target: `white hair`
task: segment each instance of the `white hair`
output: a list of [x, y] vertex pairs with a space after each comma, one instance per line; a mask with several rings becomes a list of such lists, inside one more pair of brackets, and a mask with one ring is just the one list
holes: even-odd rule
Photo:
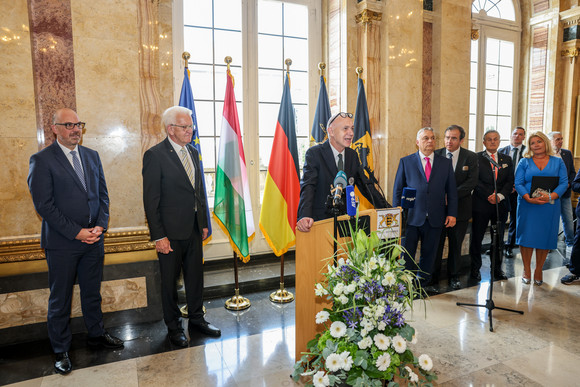
[[416, 139], [419, 140], [422, 134], [426, 131], [430, 131], [430, 132], [434, 133], [434, 132], [433, 128], [429, 127], [424, 127], [420, 129], [419, 130], [417, 133]]
[[191, 110], [185, 107], [179, 106], [172, 106], [164, 111], [162, 115], [162, 123], [164, 128], [166, 128], [170, 125], [174, 124], [177, 116], [180, 114], [183, 114], [191, 116], [192, 112]]
[[553, 140], [554, 136], [557, 135], [561, 135], [561, 132], [557, 131], [553, 131], [549, 133], [548, 134], [548, 138], [551, 140]]

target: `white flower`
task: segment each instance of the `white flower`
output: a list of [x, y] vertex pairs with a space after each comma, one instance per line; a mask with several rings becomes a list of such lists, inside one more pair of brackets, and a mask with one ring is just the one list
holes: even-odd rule
[[419, 356], [419, 364], [422, 369], [426, 371], [430, 371], [432, 369], [433, 363], [431, 358], [426, 354], [421, 354], [423, 355]]
[[353, 360], [348, 351], [345, 351], [340, 354], [340, 355], [343, 361], [343, 365], [342, 368], [346, 371], [350, 371], [351, 368], [353, 364]]
[[397, 302], [394, 302], [391, 304], [392, 308], [393, 309], [401, 311], [402, 306], [401, 304]]
[[381, 305], [378, 305], [376, 308], [374, 316], [378, 318], [383, 316], [385, 312], [385, 307]]
[[379, 331], [384, 331], [386, 327], [386, 323], [383, 321], [379, 322], [379, 323], [377, 327]]
[[340, 296], [342, 293], [344, 288], [344, 284], [342, 283], [338, 283], [335, 287], [333, 291], [333, 292], [336, 296]]
[[378, 349], [384, 351], [388, 349], [389, 347], [389, 338], [383, 334], [380, 333], [374, 336], [374, 342]]
[[387, 272], [382, 282], [382, 285], [385, 286], [393, 286], [396, 282], [396, 277], [393, 272]]
[[405, 339], [399, 335], [395, 335], [397, 336], [393, 337], [392, 342], [393, 347], [397, 353], [404, 353], [407, 345]]
[[316, 314], [316, 322], [317, 324], [321, 324], [327, 321], [330, 315], [329, 316], [329, 312], [325, 311], [321, 311]]
[[411, 342], [411, 344], [416, 344], [417, 342], [417, 334], [415, 331], [415, 334], [413, 334]]
[[315, 289], [315, 295], [320, 297], [328, 294], [328, 291], [321, 285], [323, 284], [317, 283]]
[[313, 385], [316, 387], [324, 387], [329, 386], [329, 376], [325, 375], [324, 371], [318, 371], [313, 377]]
[[336, 321], [331, 324], [330, 331], [331, 336], [335, 338], [339, 338], [345, 335], [346, 331], [346, 326], [343, 322], [339, 321]]
[[377, 269], [378, 265], [377, 259], [373, 256], [370, 260], [369, 263], [369, 267], [372, 271], [373, 270]]
[[337, 262], [337, 266], [338, 268], [344, 265], [345, 265], [345, 262], [344, 258], [340, 257], [342, 258], [339, 258]]
[[391, 357], [388, 353], [384, 353], [378, 357], [376, 361], [376, 365], [379, 371], [386, 371], [386, 370], [390, 365], [391, 361]]
[[411, 368], [409, 366], [405, 366], [405, 369], [409, 375], [413, 372]]
[[346, 289], [345, 293], [351, 293], [355, 292], [356, 288], [356, 284], [357, 283], [353, 282], [347, 286]]
[[360, 331], [362, 337], [363, 337], [367, 336], [368, 332], [367, 330], [363, 328], [362, 330], [361, 328], [361, 333]]
[[410, 380], [412, 382], [417, 383], [418, 381], [418, 375], [411, 371], [409, 374]]
[[369, 348], [372, 344], [373, 342], [369, 336], [367, 336], [362, 339], [362, 340], [358, 342], [358, 347], [363, 350]]
[[349, 300], [348, 297], [347, 298], [344, 294], [339, 297], [338, 298], [339, 302], [343, 304], [347, 304]]
[[364, 306], [363, 309], [363, 315], [368, 316], [372, 315], [372, 309], [368, 306]]
[[331, 372], [335, 372], [342, 368], [342, 366], [344, 362], [340, 355], [333, 353], [328, 356], [325, 364], [327, 369]]

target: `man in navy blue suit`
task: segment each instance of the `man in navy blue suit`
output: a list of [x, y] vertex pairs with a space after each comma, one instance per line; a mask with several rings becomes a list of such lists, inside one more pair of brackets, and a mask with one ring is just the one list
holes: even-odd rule
[[405, 253], [406, 267], [410, 270], [416, 270], [417, 266], [413, 257], [417, 249], [418, 241], [421, 240], [421, 253], [419, 261], [419, 275], [422, 286], [429, 285], [434, 266], [436, 252], [443, 227], [454, 227], [456, 223], [458, 198], [453, 168], [451, 160], [434, 153], [435, 145], [435, 135], [432, 128], [427, 127], [418, 130], [416, 142], [419, 150], [411, 155], [401, 158], [395, 179], [393, 194], [393, 206], [400, 206], [403, 188], [407, 187], [416, 189], [416, 197], [414, 207], [409, 209], [406, 232], [403, 246], [412, 257]]
[[571, 182], [574, 180], [576, 173], [574, 165], [574, 160], [571, 151], [562, 148], [563, 142], [562, 132], [554, 131], [548, 134], [548, 136], [551, 140], [552, 145], [555, 152], [555, 156], [562, 158], [567, 170], [569, 183], [567, 191], [562, 196], [560, 201], [561, 205], [561, 217], [564, 231], [566, 247], [566, 260], [569, 260], [574, 240], [574, 232], [573, 215], [571, 199]]
[[50, 292], [47, 320], [49, 339], [56, 355], [55, 370], [59, 373], [67, 375], [73, 368], [68, 354], [72, 339], [70, 324], [71, 303], [74, 283], [77, 278], [81, 291], [81, 303], [84, 321], [88, 332], [88, 345], [92, 347], [119, 348], [123, 346], [123, 341], [107, 333], [104, 329], [100, 293], [104, 256], [103, 232], [107, 229], [109, 217], [109, 199], [101, 162], [97, 152], [79, 145], [85, 125], [72, 109], [58, 109], [53, 117], [52, 131], [56, 134], [56, 142], [30, 157], [28, 184], [36, 211], [42, 217], [41, 246], [45, 251], [47, 261]]

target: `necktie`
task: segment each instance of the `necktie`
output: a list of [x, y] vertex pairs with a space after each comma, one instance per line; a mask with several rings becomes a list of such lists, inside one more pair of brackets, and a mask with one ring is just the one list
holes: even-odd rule
[[188, 159], [187, 155], [187, 151], [185, 147], [182, 147], [180, 151], [181, 157], [180, 155], [180, 159], [183, 165], [191, 184], [195, 189], [195, 185], [194, 174]]
[[[494, 171], [495, 177], [497, 181], [498, 172], [498, 169], [492, 164], [491, 163], [492, 168]], [[491, 156], [494, 161], [496, 161], [496, 159], [495, 154], [492, 154]]]
[[447, 157], [448, 159], [452, 159], [453, 158], [453, 154], [451, 152], [447, 152]]
[[513, 155], [512, 160], [513, 158], [514, 167], [517, 166], [518, 160], [518, 148], [514, 148], [513, 151]]
[[430, 158], [428, 157], [423, 158], [426, 160], [425, 173], [427, 181], [429, 181], [432, 168], [430, 160]]
[[85, 191], [87, 191], [86, 183], [84, 173], [79, 159], [77, 156], [77, 152], [75, 151], [71, 151], [70, 154], [72, 155], [73, 167], [78, 177], [82, 184]]
[[338, 161], [337, 166], [339, 171], [345, 170], [344, 169], [344, 165], [343, 161], [342, 154], [338, 154]]

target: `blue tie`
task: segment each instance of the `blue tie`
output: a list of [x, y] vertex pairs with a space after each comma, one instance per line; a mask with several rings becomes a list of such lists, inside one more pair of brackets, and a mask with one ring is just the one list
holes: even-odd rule
[[87, 191], [87, 190], [84, 173], [79, 159], [76, 154], [78, 152], [74, 151], [69, 152], [72, 156], [73, 163], [73, 167], [82, 184], [85, 191]]

